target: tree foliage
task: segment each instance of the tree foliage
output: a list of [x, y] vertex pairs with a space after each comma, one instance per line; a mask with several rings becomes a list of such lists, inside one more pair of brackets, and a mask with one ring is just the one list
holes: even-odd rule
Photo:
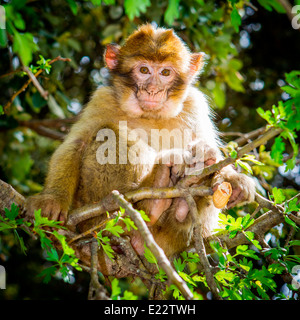
[[[222, 231], [232, 240], [242, 233], [247, 242], [228, 249], [215, 240], [210, 243], [211, 256], [215, 263], [214, 280], [222, 298], [230, 300], [299, 299], [298, 287], [290, 279], [296, 279], [295, 266], [300, 265], [299, 250], [299, 169], [300, 92], [299, 49], [299, 31], [292, 28], [280, 1], [260, 0], [254, 4], [241, 0], [232, 0], [216, 2], [209, 0], [170, 0], [166, 1], [132, 0], [66, 0], [44, 1], [8, 0], [1, 3], [5, 10], [6, 28], [0, 30], [0, 80], [2, 91], [0, 99], [0, 177], [25, 196], [41, 191], [47, 168], [47, 160], [69, 129], [69, 125], [84, 106], [94, 89], [108, 83], [108, 74], [104, 66], [102, 56], [106, 44], [113, 42], [120, 43], [141, 23], [148, 22], [175, 29], [192, 51], [206, 52], [206, 66], [197, 84], [210, 99], [216, 114], [216, 121], [227, 143], [223, 151], [240, 170], [255, 177], [258, 192], [269, 200], [269, 208], [254, 204], [229, 210], [220, 215]], [[71, 246], [67, 243], [60, 224], [42, 217], [40, 211], [36, 211], [34, 223], [30, 223], [20, 217], [20, 209], [13, 204], [0, 215], [0, 263], [14, 270], [13, 261], [24, 261], [24, 271], [29, 269], [37, 284], [44, 282], [49, 290], [49, 298], [62, 298], [65, 292], [77, 291], [75, 298], [85, 298], [88, 281], [84, 275], [84, 270]], [[196, 252], [186, 251], [172, 261], [174, 268], [197, 299], [208, 299], [210, 290], [205, 273], [199, 268], [200, 258]], [[116, 255], [111, 245], [110, 236], [120, 238], [124, 230], [116, 223], [122, 219], [126, 230], [138, 228], [122, 209], [92, 236], [112, 262]], [[132, 283], [126, 279], [116, 279], [111, 280], [110, 298], [127, 300], [148, 297], [149, 293], [138, 278]], [[164, 295], [176, 299], [185, 299], [176, 285], [168, 283], [166, 274], [149, 248], [145, 247], [145, 258], [156, 270], [155, 278], [162, 286]], [[278, 210], [282, 213], [283, 222], [272, 228], [259, 238], [249, 228], [257, 223], [255, 219], [269, 210]], [[239, 148], [258, 137], [263, 127], [280, 129], [280, 133], [274, 138], [245, 155], [238, 157]], [[27, 283], [16, 276], [14, 283], [8, 283], [8, 289], [0, 293], [4, 299], [34, 298], [34, 292], [24, 293], [22, 287]], [[71, 284], [76, 290], [69, 286], [62, 286], [63, 282]], [[54, 283], [59, 283], [60, 292], [56, 290]], [[142, 211], [143, 219], [148, 217]], [[33, 258], [30, 252], [37, 252]]]

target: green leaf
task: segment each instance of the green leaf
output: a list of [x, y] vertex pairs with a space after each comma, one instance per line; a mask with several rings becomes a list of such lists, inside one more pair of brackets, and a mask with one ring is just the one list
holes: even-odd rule
[[181, 278], [185, 281], [193, 286], [197, 287], [197, 285], [192, 279], [190, 276], [183, 272], [179, 271], [178, 273]]
[[51, 251], [47, 251], [47, 255], [46, 260], [54, 262], [58, 262], [59, 261], [59, 257], [57, 252], [56, 249], [52, 248], [49, 250]]
[[108, 231], [114, 235], [118, 237], [120, 237], [120, 234], [124, 233], [124, 231], [120, 225], [115, 225], [116, 222], [114, 220], [110, 220], [109, 223], [108, 221], [105, 227], [105, 230]]
[[51, 266], [51, 267], [45, 269], [40, 273], [37, 275], [40, 277], [44, 277], [43, 282], [47, 284], [56, 273], [57, 272], [57, 268], [55, 266]]
[[182, 263], [181, 258], [177, 258], [179, 259], [174, 259], [173, 264], [174, 262], [174, 266], [176, 270], [177, 271], [183, 271], [186, 265], [187, 264], [183, 262]]
[[159, 267], [158, 272], [155, 276], [155, 280], [156, 279], [160, 281], [163, 282], [167, 280], [167, 277], [165, 272], [161, 267], [160, 269]]
[[265, 111], [261, 108], [257, 108], [256, 110], [259, 115], [264, 119], [271, 125], [275, 124], [275, 119], [274, 119], [272, 114], [270, 110]]
[[279, 164], [283, 164], [283, 153], [285, 150], [285, 144], [282, 140], [282, 138], [280, 135], [278, 138], [277, 136], [274, 143], [272, 146], [271, 151], [271, 155], [272, 159], [278, 163]]
[[157, 259], [156, 258], [151, 251], [146, 245], [145, 243], [144, 245], [144, 249], [145, 247], [144, 254], [144, 255], [146, 259], [149, 263], [155, 263], [157, 266], [158, 267], [157, 263]]
[[174, 20], [178, 18], [179, 16], [179, 6], [180, 0], [169, 0], [169, 3], [164, 15], [164, 20], [166, 24], [171, 25], [173, 24]]
[[6, 47], [7, 45], [7, 33], [5, 29], [0, 29], [0, 47]]
[[41, 209], [34, 211], [34, 230], [36, 233], [38, 228], [39, 229], [43, 227], [56, 228], [63, 228], [61, 224], [63, 223], [60, 221], [50, 220], [46, 217], [42, 217], [41, 214]]
[[285, 201], [286, 198], [285, 195], [284, 195], [282, 190], [277, 188], [278, 187], [274, 187], [272, 190], [272, 191], [274, 198], [274, 203], [276, 204], [280, 204]]
[[231, 13], [230, 18], [231, 16], [231, 21], [232, 25], [237, 33], [239, 30], [239, 28], [242, 22], [241, 18], [238, 11], [236, 7], [234, 5], [234, 7]]
[[218, 108], [222, 109], [225, 105], [226, 101], [225, 87], [223, 83], [217, 82], [216, 82], [215, 86], [212, 91], [212, 92], [214, 99], [215, 102]]
[[125, 0], [124, 2], [125, 12], [129, 19], [132, 20], [136, 17], [139, 17], [141, 13], [141, 12], [145, 13], [148, 6], [152, 5], [151, 4], [150, 0]]
[[100, 6], [102, 1], [103, 0], [91, 0], [92, 4], [96, 6]]
[[131, 292], [127, 290], [125, 290], [122, 298], [120, 299], [123, 300], [138, 300], [138, 296], [135, 295]]
[[139, 210], [140, 213], [142, 218], [143, 218], [144, 221], [149, 222], [150, 220], [150, 219], [146, 213], [142, 210]]
[[15, 220], [15, 219], [18, 215], [19, 214], [19, 210], [18, 206], [14, 203], [11, 204], [11, 208], [9, 211], [6, 207], [4, 210], [5, 212], [5, 216], [10, 220]]
[[286, 223], [287, 223], [292, 226], [297, 230], [298, 230], [298, 228], [297, 224], [286, 215], [284, 217]]
[[250, 154], [243, 156], [241, 159], [241, 160], [246, 161], [250, 161], [258, 165], [265, 165], [265, 164], [255, 159], [255, 155], [251, 155]]
[[300, 204], [297, 204], [298, 200], [297, 198], [294, 199], [288, 202], [288, 210], [289, 212], [296, 211], [296, 212], [300, 210]]
[[111, 298], [114, 300], [116, 300], [116, 299], [121, 293], [121, 288], [119, 286], [119, 280], [116, 278], [114, 278], [111, 282], [111, 290], [112, 290], [111, 294]]
[[114, 259], [114, 251], [111, 246], [107, 243], [100, 242], [101, 245], [104, 251], [111, 261], [112, 260]]
[[300, 246], [300, 240], [293, 240], [289, 242], [289, 246]]
[[239, 245], [238, 247], [237, 245], [236, 251], [236, 255], [241, 255], [247, 257], [252, 258], [256, 260], [260, 260], [258, 256], [256, 254], [254, 250], [252, 250], [248, 249], [248, 245]]
[[126, 217], [122, 219], [125, 224], [128, 231], [131, 231], [131, 228], [135, 230], [139, 229], [135, 226], [135, 225], [133, 221], [128, 217]]
[[268, 271], [273, 274], [283, 274], [281, 273], [285, 272], [285, 267], [282, 265], [278, 263], [273, 263], [268, 266]]
[[248, 272], [253, 268], [253, 264], [252, 261], [248, 261], [244, 256], [243, 259], [239, 261], [239, 266], [241, 267]]
[[286, 11], [282, 5], [278, 2], [273, 0], [258, 0], [259, 4], [265, 8], [266, 10], [271, 11], [272, 11], [273, 7], [277, 12], [281, 13], [285, 13]]
[[63, 251], [65, 255], [71, 256], [75, 256], [75, 251], [68, 245], [66, 241], [66, 237], [64, 235], [60, 234], [56, 231], [53, 231], [53, 235], [60, 241], [62, 248]]
[[76, 15], [77, 15], [78, 9], [77, 4], [75, 0], [66, 0], [68, 3], [73, 14]]
[[33, 36], [31, 33], [25, 33], [21, 34], [15, 30], [14, 35], [13, 47], [13, 51], [17, 53], [22, 61], [24, 65], [28, 66], [32, 59], [32, 54], [38, 50], [38, 46], [37, 45], [34, 41]]
[[250, 214], [247, 214], [247, 215], [243, 217], [241, 223], [244, 229], [246, 229], [250, 227], [254, 222], [254, 219], [251, 219], [251, 218]]
[[237, 160], [236, 163], [240, 166], [246, 171], [251, 174], [253, 174], [253, 172], [251, 166], [247, 163], [240, 160]]
[[181, 253], [181, 255], [185, 262], [192, 262], [196, 263], [200, 262], [200, 261], [199, 257], [197, 253], [189, 252], [184, 251], [184, 252]]

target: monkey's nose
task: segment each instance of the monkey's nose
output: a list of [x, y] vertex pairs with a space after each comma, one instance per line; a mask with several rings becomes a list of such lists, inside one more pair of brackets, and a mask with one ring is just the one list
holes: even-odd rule
[[148, 86], [146, 89], [146, 90], [148, 94], [153, 95], [159, 93], [161, 91], [157, 86], [151, 85], [153, 86]]

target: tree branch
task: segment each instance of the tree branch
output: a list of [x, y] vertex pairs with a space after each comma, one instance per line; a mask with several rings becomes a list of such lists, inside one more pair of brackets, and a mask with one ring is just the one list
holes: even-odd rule
[[202, 227], [197, 217], [198, 213], [196, 202], [191, 194], [187, 193], [185, 197], [186, 200], [190, 209], [189, 214], [191, 214], [193, 225], [194, 227], [193, 232], [193, 236], [195, 248], [198, 254], [203, 268], [206, 276], [207, 283], [210, 288], [214, 298], [217, 300], [222, 300], [219, 294], [219, 289], [218, 289], [214, 278], [214, 274], [210, 264], [208, 260], [203, 239], [202, 231]]
[[182, 293], [185, 299], [189, 300], [193, 299], [193, 295], [185, 283], [172, 267], [170, 262], [167, 258], [164, 252], [156, 243], [144, 220], [142, 218], [139, 212], [132, 207], [132, 204], [125, 200], [124, 196], [117, 191], [113, 191], [112, 195], [118, 206], [124, 207], [125, 211], [135, 223], [140, 233], [145, 241], [147, 246], [151, 251], [156, 258], [158, 263], [161, 267], [166, 273], [170, 281], [177, 286]]
[[259, 146], [267, 143], [268, 141], [282, 132], [281, 128], [272, 127], [258, 138], [255, 140], [249, 143], [240, 149], [238, 150], [236, 159], [229, 157], [219, 162], [199, 170], [194, 172], [193, 176], [187, 176], [180, 180], [178, 184], [182, 187], [187, 187], [190, 183], [190, 179], [194, 179], [196, 175], [199, 181], [204, 178], [214, 173], [231, 164], [234, 164], [236, 160], [242, 157], [246, 154]]
[[[67, 227], [73, 231], [77, 224], [81, 222], [98, 216], [108, 211], [118, 210], [119, 208], [114, 201], [112, 192], [98, 203], [91, 205], [87, 205], [80, 208], [74, 210], [69, 213], [68, 218], [66, 223]], [[174, 187], [168, 188], [143, 188], [123, 194], [127, 200], [134, 203], [141, 200], [146, 199], [154, 199], [158, 198], [163, 199], [181, 197], [185, 195], [185, 190], [180, 188]], [[194, 196], [206, 196], [213, 194], [212, 188], [201, 186], [189, 188], [189, 192]]]
[[89, 301], [90, 300], [111, 300], [109, 297], [107, 292], [105, 288], [100, 284], [98, 274], [98, 244], [96, 240], [91, 241], [91, 265], [90, 272], [91, 278], [88, 296]]
[[[28, 74], [29, 76], [29, 78], [24, 84], [9, 100], [4, 106], [3, 109], [6, 115], [7, 115], [11, 105], [12, 104], [16, 97], [24, 91], [25, 91], [28, 86], [31, 82], [36, 80], [37, 82], [36, 78], [45, 70], [41, 69], [37, 71], [37, 72], [33, 77]], [[50, 61], [49, 64], [51, 64], [57, 61], [71, 61], [71, 59], [67, 58], [63, 58], [59, 56]], [[44, 94], [43, 92], [43, 88], [42, 91], [43, 95]], [[36, 85], [36, 82], [35, 83]]]

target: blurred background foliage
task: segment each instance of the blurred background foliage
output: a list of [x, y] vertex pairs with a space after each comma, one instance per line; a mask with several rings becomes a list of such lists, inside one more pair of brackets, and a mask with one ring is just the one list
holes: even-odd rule
[[[49, 158], [68, 129], [70, 123], [88, 101], [95, 88], [108, 84], [108, 74], [102, 58], [106, 44], [113, 42], [122, 44], [126, 38], [138, 25], [147, 22], [166, 27], [172, 27], [187, 44], [192, 51], [202, 51], [206, 53], [207, 63], [197, 85], [210, 97], [212, 106], [215, 111], [215, 121], [222, 132], [237, 132], [246, 133], [265, 125], [265, 121], [257, 114], [256, 108], [269, 109], [280, 100], [285, 100], [290, 97], [279, 88], [285, 84], [285, 73], [300, 69], [300, 31], [293, 28], [280, 1], [270, 0], [249, 1], [173, 0], [162, 1], [138, 0], [77, 0], [7, 0], [0, 3], [5, 10], [6, 28], [0, 29], [0, 178], [9, 183], [25, 196], [41, 191]], [[69, 291], [68, 285], [59, 280], [50, 282], [46, 290], [36, 276], [42, 267], [39, 259], [42, 254], [38, 249], [29, 251], [25, 266], [23, 256], [18, 257], [19, 249], [13, 245], [14, 239], [2, 239], [0, 243], [0, 260], [6, 261], [7, 269], [11, 271], [8, 277], [14, 277], [13, 284], [0, 294], [7, 299], [42, 298], [60, 298], [87, 298], [87, 289], [85, 275], [81, 274], [76, 278], [75, 290]], [[269, 185], [283, 187], [289, 190], [299, 189], [300, 179], [298, 163], [292, 171], [284, 172], [284, 166], [274, 163], [268, 152], [261, 148], [260, 153], [261, 160], [267, 165], [262, 169], [257, 167], [255, 173], [268, 191]], [[26, 66], [34, 74], [43, 69], [38, 78], [43, 89], [49, 93], [46, 100], [32, 83], [27, 86], [28, 76]], [[12, 101], [13, 95], [25, 85], [24, 90]], [[71, 61], [50, 61], [60, 56]], [[226, 135], [223, 139], [227, 142], [237, 137]], [[139, 284], [134, 282], [130, 289], [140, 288]], [[300, 4], [298, 0], [290, 5]], [[34, 120], [38, 121], [34, 127]]]

